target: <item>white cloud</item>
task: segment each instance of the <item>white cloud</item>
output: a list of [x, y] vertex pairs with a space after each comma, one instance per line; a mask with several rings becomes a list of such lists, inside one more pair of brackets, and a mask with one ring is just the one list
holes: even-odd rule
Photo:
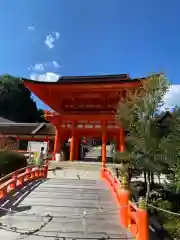
[[30, 70], [43, 71], [44, 71], [44, 64], [42, 63], [39, 63], [32, 65], [27, 69]]
[[165, 104], [164, 105], [161, 109], [162, 110], [172, 110], [170, 109], [174, 108], [174, 106], [179, 105], [180, 107], [180, 85], [171, 85], [169, 90], [164, 97]]
[[48, 72], [46, 73], [41, 75], [34, 73], [30, 75], [30, 79], [33, 80], [47, 82], [57, 82], [60, 76], [58, 74], [50, 72]]
[[59, 63], [54, 60], [51, 62], [39, 63], [33, 64], [35, 65], [30, 65], [28, 68], [28, 70], [39, 71], [37, 72], [42, 72], [47, 68], [58, 68], [60, 67]]
[[52, 49], [54, 46], [54, 42], [58, 40], [60, 36], [61, 35], [57, 32], [54, 32], [46, 36], [46, 38], [44, 42], [48, 47], [48, 48]]
[[30, 25], [29, 27], [28, 25], [28, 30], [30, 31], [34, 31], [35, 30], [35, 26], [34, 25]]
[[60, 34], [58, 33], [60, 32], [56, 32], [52, 33], [55, 34], [57, 40], [58, 39], [59, 39]]
[[54, 61], [52, 61], [53, 64], [55, 68], [59, 68], [60, 66], [58, 62]]

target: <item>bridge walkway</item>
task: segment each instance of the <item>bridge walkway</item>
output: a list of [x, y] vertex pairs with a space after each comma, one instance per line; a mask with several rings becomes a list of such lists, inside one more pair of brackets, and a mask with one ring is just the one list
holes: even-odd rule
[[[23, 194], [20, 194], [20, 200], [18, 204], [13, 199], [17, 193], [15, 193], [11, 200], [12, 209], [14, 212], [10, 214], [6, 214], [0, 218], [2, 225], [0, 232], [0, 239], [7, 240], [16, 240], [25, 239], [30, 240], [53, 239], [134, 239], [127, 231], [120, 226], [119, 211], [115, 210], [117, 206], [112, 196], [110, 191], [103, 181], [93, 179], [90, 173], [88, 177], [84, 175], [79, 179], [73, 175], [71, 178], [60, 173], [53, 177], [52, 173], [48, 180], [39, 183], [38, 180], [32, 187], [32, 183], [26, 186]], [[2, 206], [6, 207], [6, 205], [0, 205]], [[83, 218], [85, 212], [85, 218]]]

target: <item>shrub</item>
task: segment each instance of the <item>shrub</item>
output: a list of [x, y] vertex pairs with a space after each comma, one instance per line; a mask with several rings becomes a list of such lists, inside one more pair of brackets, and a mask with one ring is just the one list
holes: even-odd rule
[[0, 151], [0, 175], [1, 177], [19, 169], [27, 166], [27, 161], [25, 156], [21, 154], [13, 152], [2, 151], [1, 153]]
[[[157, 219], [163, 227], [169, 234], [169, 237], [171, 236], [171, 238], [167, 238], [168, 239], [180, 239], [180, 217], [169, 213], [153, 209], [151, 209], [150, 212], [150, 214], [156, 216]], [[151, 202], [151, 204], [155, 205], [155, 206], [166, 210], [169, 211], [178, 213], [179, 211], [179, 206], [177, 206], [176, 202], [176, 198], [173, 198], [175, 199], [170, 201], [168, 200], [159, 199], [154, 202]]]

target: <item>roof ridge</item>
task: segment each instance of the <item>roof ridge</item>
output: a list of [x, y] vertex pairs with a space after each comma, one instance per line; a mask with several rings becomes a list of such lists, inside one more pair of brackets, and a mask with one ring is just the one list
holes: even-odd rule
[[120, 82], [136, 81], [140, 81], [145, 80], [151, 77], [152, 76], [157, 76], [161, 74], [159, 73], [156, 74], [148, 75], [149, 76], [141, 77], [132, 78], [128, 75], [130, 74], [121, 74], [103, 75], [96, 75], [78, 76], [60, 76], [58, 80], [54, 82], [50, 81], [43, 81], [31, 80], [26, 78], [22, 78], [23, 81], [26, 82], [33, 82], [37, 84], [50, 84], [69, 83], [92, 83], [113, 82], [113, 81], [117, 83], [117, 82], [121, 83]]
[[34, 134], [38, 132], [46, 123], [41, 123], [30, 133]]

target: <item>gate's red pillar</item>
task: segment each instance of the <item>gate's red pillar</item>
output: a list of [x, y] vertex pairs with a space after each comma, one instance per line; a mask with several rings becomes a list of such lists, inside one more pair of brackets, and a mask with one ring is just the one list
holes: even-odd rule
[[60, 136], [60, 128], [56, 127], [56, 133], [54, 143], [54, 149], [53, 160], [55, 160], [57, 152], [58, 153], [60, 153], [61, 146], [60, 145], [60, 139], [61, 141]]
[[70, 161], [74, 160], [75, 146], [75, 123], [72, 123], [72, 133], [70, 147]]
[[125, 144], [125, 140], [124, 129], [122, 128], [120, 128], [120, 137], [119, 146], [119, 150], [120, 152], [124, 152]]
[[103, 123], [102, 130], [102, 167], [105, 167], [106, 163], [106, 127], [105, 123]]

